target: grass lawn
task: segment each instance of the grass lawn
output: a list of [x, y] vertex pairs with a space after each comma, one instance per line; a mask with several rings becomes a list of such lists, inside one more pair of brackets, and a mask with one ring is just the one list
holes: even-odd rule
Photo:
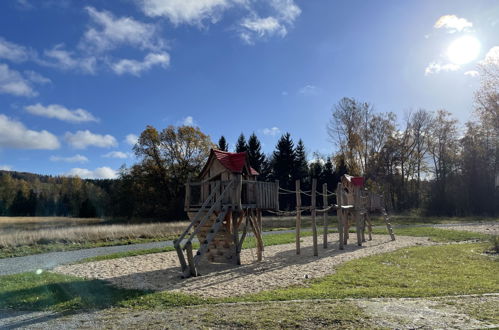
[[4, 276], [0, 277], [0, 308], [10, 308], [30, 310], [69, 310], [114, 307], [125, 307], [139, 309], [163, 308], [221, 302], [262, 301], [301, 299], [360, 297], [418, 297], [499, 292], [499, 262], [497, 257], [483, 254], [488, 247], [488, 243], [465, 243], [438, 246], [405, 248], [397, 251], [350, 261], [340, 266], [335, 274], [309, 282], [308, 286], [299, 286], [258, 293], [241, 297], [221, 299], [204, 299], [183, 294], [118, 289], [98, 280], [89, 280], [46, 272], [39, 275], [31, 273]]
[[[414, 228], [401, 228], [396, 230], [396, 235], [408, 236], [427, 237], [436, 242], [452, 242], [482, 240], [488, 240], [491, 236], [483, 234], [465, 231], [458, 231], [427, 227], [416, 227]], [[157, 248], [140, 250], [123, 252], [100, 256], [83, 259], [78, 262], [79, 263], [112, 259], [156, 253], [174, 251], [174, 247], [166, 247], [164, 248]], [[263, 236], [264, 245], [268, 246], [292, 243], [295, 242], [295, 233], [284, 233], [282, 234], [269, 234]], [[243, 244], [243, 249], [250, 248], [255, 248], [256, 244], [255, 240], [252, 236], [248, 236]], [[374, 229], [372, 234], [387, 234], [386, 229]], [[301, 234], [302, 237], [307, 237], [312, 235], [312, 231], [303, 231]], [[336, 236], [329, 236], [327, 240], [334, 242], [339, 238]], [[198, 249], [199, 244], [193, 244], [194, 249]], [[323, 231], [318, 229], [318, 235], [321, 236]], [[334, 229], [328, 231], [333, 234], [337, 232]], [[354, 228], [350, 231], [354, 232]]]

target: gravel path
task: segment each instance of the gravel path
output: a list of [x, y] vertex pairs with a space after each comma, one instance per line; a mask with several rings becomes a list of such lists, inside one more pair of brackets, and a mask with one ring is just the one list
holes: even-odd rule
[[373, 240], [366, 243], [361, 247], [351, 244], [347, 245], [344, 250], [338, 250], [337, 244], [332, 243], [328, 249], [319, 248], [319, 256], [314, 258], [312, 248], [312, 237], [307, 237], [303, 239], [301, 255], [296, 255], [295, 248], [295, 243], [270, 246], [265, 248], [264, 258], [263, 262], [256, 262], [253, 249], [244, 249], [241, 254], [241, 266], [207, 263], [200, 264], [200, 271], [203, 276], [186, 279], [180, 279], [180, 266], [176, 252], [160, 253], [56, 267], [54, 272], [88, 278], [105, 280], [116, 286], [135, 289], [179, 292], [197, 295], [203, 297], [224, 297], [241, 295], [293, 285], [302, 283], [308, 279], [321, 277], [334, 273], [336, 266], [350, 260], [381, 253], [385, 253], [409, 246], [436, 244], [423, 237], [413, 237], [399, 236], [396, 241], [391, 241], [388, 235], [373, 235]]
[[47, 270], [60, 265], [73, 263], [86, 258], [111, 254], [119, 252], [156, 248], [160, 248], [173, 245], [173, 241], [166, 241], [162, 242], [153, 242], [149, 243], [125, 245], [104, 247], [61, 252], [55, 252], [19, 257], [0, 259], [0, 275], [6, 275], [32, 271], [35, 271], [39, 269]]
[[[0, 328], [5, 329], [158, 329], [179, 329], [262, 328], [268, 328], [268, 318], [272, 319], [273, 328], [290, 328], [289, 319], [306, 310], [310, 316], [304, 319], [298, 316], [294, 320], [302, 329], [333, 328], [356, 328], [377, 329], [381, 328], [404, 329], [476, 329], [497, 328], [499, 323], [489, 320], [480, 319], [470, 311], [485, 306], [499, 305], [499, 294], [494, 294], [465, 296], [428, 298], [386, 298], [370, 299], [310, 300], [278, 302], [223, 304], [140, 311], [125, 309], [110, 309], [99, 311], [85, 311], [67, 315], [50, 312], [23, 312], [0, 310]], [[333, 311], [347, 304], [360, 307], [367, 318], [357, 319], [349, 323], [343, 324], [327, 318]]]

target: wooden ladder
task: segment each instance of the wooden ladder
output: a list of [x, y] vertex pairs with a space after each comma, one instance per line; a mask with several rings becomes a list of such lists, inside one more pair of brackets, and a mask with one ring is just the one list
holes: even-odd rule
[[[209, 246], [212, 242], [216, 236], [223, 224], [223, 222], [230, 208], [228, 205], [224, 205], [221, 212], [219, 213], [210, 230], [205, 240], [201, 242], [200, 247], [197, 252], [195, 256], [192, 256], [192, 252], [191, 252], [187, 254], [188, 258], [189, 268], [188, 270], [191, 276], [198, 276], [200, 275], [197, 269], [197, 265], [198, 265], [202, 257], [208, 250]], [[189, 274], [184, 274], [185, 277], [189, 277], [185, 275], [190, 275]], [[192, 246], [190, 250], [192, 251]]]
[[[201, 228], [208, 220], [218, 207], [219, 208], [223, 199], [232, 186], [232, 180], [225, 187], [215, 201], [214, 200], [221, 183], [218, 181], [212, 192], [203, 204], [187, 228], [174, 243], [175, 248], [180, 261], [183, 277], [196, 276], [198, 275], [196, 267], [197, 263], [194, 259], [192, 251], [192, 241]], [[223, 213], [220, 223], [222, 223], [229, 206], [224, 205], [217, 219], [218, 220]], [[193, 226], [196, 226], [191, 234], [182, 247], [182, 242]], [[186, 262], [183, 250], [185, 250], [187, 255], [188, 263]], [[217, 232], [220, 228], [219, 226], [216, 229]], [[215, 220], [214, 226], [218, 223]], [[213, 202], [209, 208], [210, 202]]]

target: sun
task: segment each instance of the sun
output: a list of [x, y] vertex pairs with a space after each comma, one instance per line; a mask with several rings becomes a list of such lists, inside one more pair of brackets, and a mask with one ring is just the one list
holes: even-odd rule
[[455, 64], [460, 65], [468, 63], [472, 61], [477, 58], [480, 52], [481, 45], [478, 39], [472, 36], [464, 36], [453, 41], [449, 46], [447, 51], [447, 55], [450, 61]]

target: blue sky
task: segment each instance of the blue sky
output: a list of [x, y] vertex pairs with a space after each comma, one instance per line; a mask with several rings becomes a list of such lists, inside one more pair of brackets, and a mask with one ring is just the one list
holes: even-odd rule
[[[472, 118], [473, 94], [479, 84], [476, 65], [487, 56], [498, 56], [499, 44], [499, 3], [495, 1], [429, 1], [215, 0], [52, 0], [5, 0], [0, 3], [0, 168], [54, 175], [68, 174], [99, 178], [113, 177], [122, 164], [132, 165], [131, 142], [149, 124], [161, 129], [169, 125], [196, 124], [216, 142], [223, 133], [232, 147], [240, 132], [250, 135], [254, 131], [262, 140], [265, 152], [271, 152], [280, 134], [289, 131], [294, 139], [302, 138], [310, 154], [315, 151], [327, 154], [335, 151], [325, 131], [332, 107], [344, 95], [373, 103], [377, 111], [393, 111], [401, 121], [410, 109], [425, 108], [429, 110], [448, 109], [462, 122]], [[465, 35], [480, 43], [464, 64], [451, 60], [448, 49], [451, 43]]]

